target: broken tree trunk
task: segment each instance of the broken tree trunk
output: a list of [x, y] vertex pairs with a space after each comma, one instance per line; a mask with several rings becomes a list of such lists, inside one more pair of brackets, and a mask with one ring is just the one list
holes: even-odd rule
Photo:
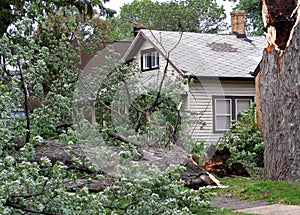
[[233, 175], [238, 176], [240, 176], [249, 177], [250, 175], [243, 164], [238, 162], [235, 162], [231, 164], [228, 164], [227, 161], [231, 156], [231, 153], [227, 147], [225, 147], [221, 150], [217, 149], [218, 150], [212, 150], [215, 151], [211, 158], [204, 158], [201, 166], [209, 172], [214, 175], [218, 177], [233, 176]]
[[[88, 157], [92, 162], [92, 163], [98, 166], [102, 174], [107, 176], [105, 180], [97, 180], [87, 181], [80, 179], [77, 183], [71, 182], [66, 182], [71, 189], [74, 188], [86, 186], [92, 192], [97, 192], [101, 191], [113, 183], [107, 175], [113, 171], [117, 163], [114, 161], [118, 160], [117, 155], [120, 150], [116, 147], [109, 147], [104, 150], [108, 151], [111, 156], [107, 157], [105, 156], [101, 157], [103, 146], [73, 145], [71, 151], [65, 143], [50, 141], [44, 141], [43, 144], [35, 147], [35, 161], [39, 161], [43, 157], [47, 157], [54, 163], [58, 161], [61, 161], [70, 168], [87, 173], [93, 173], [84, 162], [80, 165], [75, 165], [72, 159], [75, 157], [82, 158], [83, 162]], [[180, 178], [186, 182], [186, 186], [196, 190], [205, 185], [220, 186], [219, 182], [203, 168], [193, 163], [190, 154], [180, 147], [172, 145], [168, 147], [137, 147], [137, 148], [141, 155], [137, 162], [146, 163], [152, 165], [156, 165], [159, 169], [164, 170], [171, 165], [182, 165], [186, 167], [185, 173], [184, 171]]]
[[275, 180], [296, 181], [300, 181], [300, 98], [300, 45], [299, 8], [300, 2], [294, 1], [273, 1], [263, 0], [263, 15], [265, 24], [266, 36], [269, 46], [265, 49], [263, 59], [260, 66], [260, 82], [261, 105], [263, 120], [265, 149], [264, 156], [264, 165], [265, 163], [264, 174], [265, 178]]

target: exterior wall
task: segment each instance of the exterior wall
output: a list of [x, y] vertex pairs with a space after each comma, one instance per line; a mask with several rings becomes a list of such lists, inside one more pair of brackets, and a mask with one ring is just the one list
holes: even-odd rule
[[200, 79], [196, 81], [194, 85], [190, 87], [190, 91], [188, 97], [188, 110], [192, 112], [196, 112], [201, 113], [196, 115], [195, 120], [201, 118], [206, 124], [201, 131], [198, 125], [196, 128], [193, 123], [189, 129], [193, 138], [206, 141], [212, 143], [217, 143], [219, 139], [223, 133], [213, 133], [213, 117], [212, 96], [251, 96], [255, 97], [255, 84], [254, 80], [221, 80], [221, 81], [217, 78], [213, 79]]

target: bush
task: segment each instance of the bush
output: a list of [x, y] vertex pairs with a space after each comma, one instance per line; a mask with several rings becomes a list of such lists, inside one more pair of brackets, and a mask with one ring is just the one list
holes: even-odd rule
[[255, 166], [259, 167], [263, 167], [263, 158], [264, 146], [262, 134], [255, 120], [255, 104], [253, 103], [249, 109], [238, 113], [238, 120], [233, 122], [231, 127], [229, 131], [225, 132], [223, 136], [220, 140], [220, 144], [219, 144], [218, 148], [223, 149], [226, 145], [232, 154], [231, 161], [238, 161], [244, 163], [246, 166], [251, 167]]

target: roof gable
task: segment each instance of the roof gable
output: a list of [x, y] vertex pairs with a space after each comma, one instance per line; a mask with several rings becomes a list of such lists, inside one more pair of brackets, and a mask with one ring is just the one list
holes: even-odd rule
[[236, 37], [235, 35], [229, 35], [207, 34], [187, 32], [158, 31], [152, 30], [141, 30], [137, 37], [136, 37], [125, 55], [124, 60], [129, 60], [133, 58], [139, 50], [143, 42], [147, 40], [166, 58], [168, 58], [174, 67], [183, 74], [201, 77], [232, 77], [251, 78], [250, 73], [254, 72], [261, 59], [265, 45], [265, 36], [259, 36], [249, 37], [245, 39]]
[[104, 46], [98, 47], [98, 48], [94, 53], [90, 54], [89, 53], [85, 51], [81, 53], [82, 63], [79, 68], [82, 69], [84, 73], [82, 74], [86, 75], [90, 74], [94, 69], [99, 68], [105, 68], [109, 62], [108, 63], [106, 57], [109, 56], [113, 55], [114, 56], [113, 63], [118, 64], [121, 60], [131, 44], [131, 41], [120, 41], [116, 42], [113, 42], [104, 44]]

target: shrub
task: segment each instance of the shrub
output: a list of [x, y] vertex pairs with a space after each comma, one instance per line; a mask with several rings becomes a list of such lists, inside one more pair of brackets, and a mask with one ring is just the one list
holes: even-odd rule
[[218, 148], [223, 149], [226, 145], [232, 154], [231, 161], [238, 161], [244, 163], [247, 167], [254, 166], [263, 167], [263, 156], [264, 146], [262, 134], [255, 120], [255, 104], [253, 103], [249, 109], [238, 113], [238, 120], [233, 122], [231, 127], [229, 131], [225, 132], [223, 136], [220, 140], [220, 144], [219, 144]]

